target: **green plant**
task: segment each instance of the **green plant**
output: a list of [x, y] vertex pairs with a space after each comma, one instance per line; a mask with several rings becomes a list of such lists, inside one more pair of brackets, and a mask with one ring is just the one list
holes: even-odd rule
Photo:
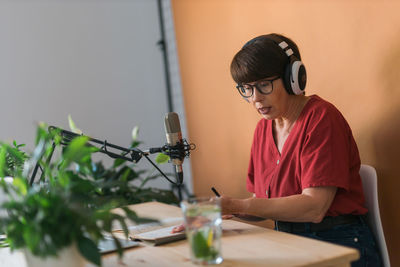
[[[5, 167], [2, 169], [2, 173], [0, 173], [0, 177], [10, 176], [13, 177], [18, 171], [18, 170], [22, 169], [25, 161], [28, 157], [28, 156], [25, 152], [20, 149], [26, 145], [24, 144], [18, 144], [14, 139], [13, 144], [13, 146], [9, 146], [7, 147], [9, 148], [4, 151], [5, 155], [3, 158], [4, 162], [0, 163]], [[1, 149], [0, 152], [1, 154]]]
[[[12, 249], [28, 248], [35, 256], [45, 257], [55, 255], [59, 250], [70, 245], [76, 244], [81, 254], [88, 260], [97, 265], [101, 264], [100, 255], [96, 243], [107, 235], [112, 236], [118, 248], [119, 255], [123, 255], [119, 240], [113, 235], [112, 228], [113, 222], [119, 222], [127, 236], [128, 232], [126, 219], [137, 222], [152, 221], [148, 219], [139, 218], [135, 213], [124, 206], [127, 202], [121, 197], [110, 198], [105, 195], [99, 183], [99, 179], [93, 179], [91, 155], [99, 149], [87, 144], [88, 138], [84, 136], [76, 137], [63, 149], [60, 157], [54, 160], [48, 161], [55, 147], [60, 147], [62, 139], [58, 131], [48, 132], [45, 125], [41, 125], [38, 129], [35, 149], [32, 155], [28, 157], [24, 153], [20, 153], [19, 148], [14, 142], [14, 147], [4, 143], [0, 143], [0, 177], [4, 177], [5, 173], [12, 173], [14, 180], [12, 185], [8, 184], [1, 178], [0, 183], [3, 191], [9, 195], [9, 201], [2, 204], [2, 208], [7, 210], [8, 216], [0, 219], [0, 230], [7, 235], [6, 241]], [[43, 173], [41, 183], [37, 183], [32, 186], [28, 186], [28, 177], [36, 163], [39, 162]], [[23, 168], [15, 167], [11, 171], [7, 155], [12, 155], [15, 163], [25, 163]], [[118, 215], [112, 211], [119, 206], [125, 212], [125, 216]]]

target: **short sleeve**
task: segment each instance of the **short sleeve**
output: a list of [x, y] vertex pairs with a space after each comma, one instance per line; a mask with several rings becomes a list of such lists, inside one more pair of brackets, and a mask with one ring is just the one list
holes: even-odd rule
[[262, 128], [262, 121], [261, 119], [258, 123], [254, 132], [252, 145], [250, 154], [250, 158], [249, 163], [247, 175], [246, 186], [247, 190], [251, 193], [255, 193], [255, 183], [254, 178], [255, 172], [255, 168], [254, 164], [255, 164], [254, 158], [256, 153], [256, 146], [257, 148], [259, 142], [260, 128]]
[[254, 186], [254, 168], [253, 163], [252, 156], [251, 154], [250, 158], [248, 170], [247, 176], [246, 187], [248, 192], [255, 193]]
[[307, 130], [306, 139], [303, 145], [301, 153], [301, 183], [302, 189], [321, 186], [332, 186], [349, 190], [349, 155], [351, 131], [346, 121], [337, 109], [333, 106], [329, 106], [328, 108], [319, 110], [314, 110], [309, 119]]

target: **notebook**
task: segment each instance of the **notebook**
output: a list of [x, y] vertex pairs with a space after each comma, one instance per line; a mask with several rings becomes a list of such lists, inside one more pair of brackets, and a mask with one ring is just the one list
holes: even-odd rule
[[[175, 217], [163, 219], [158, 222], [147, 223], [145, 224], [135, 225], [128, 227], [129, 233], [129, 240], [136, 242], [143, 242], [155, 246], [164, 244], [180, 240], [185, 239], [185, 232], [171, 233], [172, 229], [182, 223], [182, 217]], [[123, 233], [122, 229], [117, 229], [113, 231], [116, 236]]]

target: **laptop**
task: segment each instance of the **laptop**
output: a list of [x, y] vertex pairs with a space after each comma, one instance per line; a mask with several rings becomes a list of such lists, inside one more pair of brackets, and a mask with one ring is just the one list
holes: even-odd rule
[[[101, 254], [105, 254], [117, 251], [117, 248], [115, 244], [113, 239], [110, 237], [111, 238], [106, 237], [105, 239], [99, 241], [98, 247], [100, 251]], [[123, 239], [118, 239], [123, 249], [131, 248], [132, 247], [139, 246], [140, 242]]]

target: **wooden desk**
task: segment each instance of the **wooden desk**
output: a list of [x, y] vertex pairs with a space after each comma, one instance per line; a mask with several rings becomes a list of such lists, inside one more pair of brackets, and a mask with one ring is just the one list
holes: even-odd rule
[[[235, 266], [239, 267], [246, 266], [350, 266], [350, 262], [359, 258], [359, 254], [357, 250], [324, 242], [319, 241], [255, 226], [231, 220], [223, 220], [222, 254], [225, 261], [218, 266]], [[180, 241], [156, 247], [148, 246], [135, 247], [125, 251], [122, 263], [119, 263], [118, 257], [115, 252], [102, 257], [104, 267], [127, 266], [198, 266], [191, 263], [188, 244], [186, 240]], [[183, 215], [178, 207], [155, 202], [151, 202], [130, 206], [141, 216], [151, 217], [159, 219], [171, 217], [179, 217]], [[22, 257], [21, 253], [14, 253], [12, 257], [18, 257]], [[0, 263], [6, 263], [1, 258], [4, 253], [0, 253], [0, 259]], [[15, 258], [13, 262], [22, 262]], [[20, 265], [3, 265], [6, 266], [22, 266]], [[87, 267], [95, 266], [88, 263]]]
[[[320, 266], [350, 266], [350, 262], [359, 258], [359, 254], [357, 250], [297, 236], [251, 225], [231, 220], [224, 220], [223, 224], [222, 253], [224, 260], [220, 266]], [[186, 240], [155, 247], [138, 247], [130, 249], [124, 254], [123, 262], [128, 266], [197, 266], [190, 263], [189, 248]], [[132, 209], [136, 211], [140, 216], [150, 216], [159, 219], [171, 217], [178, 217], [182, 216], [180, 208], [155, 202], [132, 205]], [[117, 256], [113, 254], [103, 256], [103, 266], [107, 267], [116, 266]]]

